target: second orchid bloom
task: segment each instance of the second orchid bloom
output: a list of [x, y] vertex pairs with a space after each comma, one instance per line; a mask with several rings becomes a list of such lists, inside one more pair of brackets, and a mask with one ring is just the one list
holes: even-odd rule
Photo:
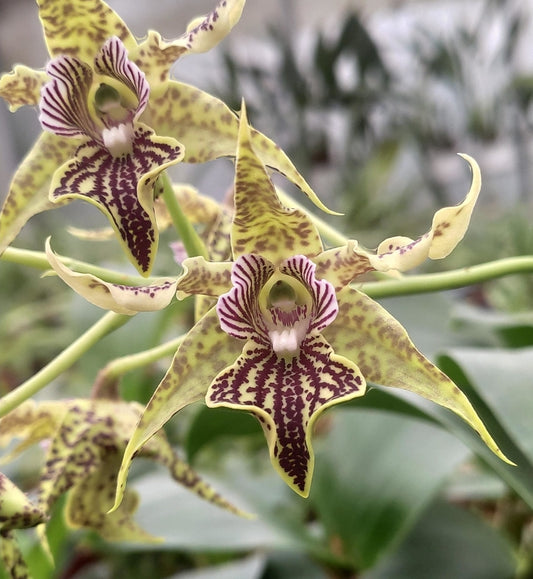
[[[411, 391], [455, 412], [473, 428], [496, 455], [508, 462], [469, 402], [456, 385], [416, 349], [402, 325], [373, 300], [349, 284], [365, 272], [408, 269], [428, 257], [439, 258], [446, 256], [464, 236], [481, 185], [478, 165], [466, 155], [473, 172], [472, 187], [462, 204], [437, 211], [430, 231], [418, 239], [392, 238], [384, 241], [376, 254], [359, 248], [354, 241], [343, 247], [324, 249], [318, 232], [307, 213], [282, 206], [266, 169], [255, 152], [246, 115], [242, 111], [237, 154], [231, 244], [233, 262], [210, 262], [199, 256], [183, 261], [184, 273], [175, 284], [179, 299], [192, 295], [215, 297], [217, 304], [203, 315], [182, 341], [171, 366], [147, 406], [128, 445], [120, 473], [117, 505], [121, 499], [131, 458], [177, 411], [202, 398], [211, 407], [223, 406], [253, 413], [261, 422], [267, 441], [272, 463], [291, 489], [306, 497], [310, 490], [314, 461], [311, 439], [314, 422], [327, 407], [364, 395], [367, 382]], [[115, 295], [107, 301], [121, 307], [122, 294], [130, 297], [132, 288], [119, 288], [90, 276], [71, 273], [49, 250], [50, 261], [60, 276], [70, 284], [75, 276], [87, 278], [82, 292], [89, 300], [99, 284], [114, 288]], [[159, 286], [153, 286], [153, 309], [165, 306], [156, 303]], [[135, 310], [134, 300], [128, 300], [130, 310]]]

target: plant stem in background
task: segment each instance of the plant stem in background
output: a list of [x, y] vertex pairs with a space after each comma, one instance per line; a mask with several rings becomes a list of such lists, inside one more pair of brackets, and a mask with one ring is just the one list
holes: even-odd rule
[[117, 385], [119, 380], [123, 375], [132, 370], [141, 368], [175, 352], [185, 337], [186, 336], [182, 335], [161, 345], [138, 353], [117, 358], [109, 362], [99, 373], [93, 387], [91, 396], [94, 398], [109, 397], [114, 397], [115, 393], [114, 390]]
[[200, 237], [192, 225], [183, 212], [176, 198], [170, 181], [167, 174], [163, 173], [159, 178], [159, 182], [163, 188], [162, 196], [166, 205], [177, 233], [182, 242], [189, 257], [201, 256], [207, 259], [207, 252], [204, 244]]
[[533, 273], [533, 256], [520, 256], [507, 258], [465, 268], [439, 273], [406, 276], [400, 279], [358, 284], [352, 285], [373, 298], [380, 298], [433, 292], [460, 288], [515, 274]]
[[83, 334], [38, 372], [26, 381], [0, 399], [0, 417], [4, 416], [9, 412], [37, 393], [63, 372], [71, 366], [88, 350], [105, 336], [125, 324], [132, 316], [108, 312]]

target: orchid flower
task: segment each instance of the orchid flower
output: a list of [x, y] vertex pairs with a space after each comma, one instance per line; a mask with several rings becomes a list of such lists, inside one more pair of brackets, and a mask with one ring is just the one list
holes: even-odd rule
[[[150, 129], [137, 121], [148, 103], [150, 88], [143, 74], [135, 64], [128, 60], [124, 45], [116, 36], [106, 41], [94, 61], [94, 70], [101, 78], [94, 96], [94, 103], [97, 114], [94, 119], [89, 112], [88, 103], [94, 80], [91, 67], [75, 57], [61, 55], [47, 65], [47, 73], [53, 79], [41, 90], [40, 121], [44, 129], [62, 137], [86, 137], [73, 157], [55, 171], [50, 190], [50, 198], [53, 202], [79, 198], [89, 201], [103, 211], [118, 234], [131, 261], [144, 276], [149, 274], [156, 254], [158, 237], [153, 205], [153, 186], [160, 172], [183, 159], [183, 147], [172, 138], [155, 136]], [[127, 94], [122, 94], [109, 83], [116, 80], [119, 88], [129, 89], [136, 100], [134, 105], [127, 104]]]
[[[101, 0], [38, 0], [39, 14], [51, 60], [45, 73], [20, 65], [0, 78], [0, 96], [7, 100], [12, 111], [23, 105], [40, 105], [44, 131], [15, 174], [0, 215], [0, 254], [8, 246], [31, 216], [77, 198], [82, 198], [98, 206], [106, 214], [136, 267], [144, 276], [149, 273], [157, 245], [157, 230], [153, 215], [154, 183], [159, 172], [178, 161], [203, 162], [223, 156], [234, 156], [238, 129], [238, 117], [221, 101], [197, 88], [169, 79], [170, 66], [183, 55], [207, 51], [225, 37], [240, 18], [246, 0], [221, 0], [211, 13], [194, 21], [182, 36], [170, 42], [164, 42], [158, 32], [149, 31], [145, 40], [138, 43], [120, 17]], [[254, 130], [253, 139], [265, 164], [278, 170], [302, 189], [318, 207], [325, 208], [285, 154], [264, 135]]]
[[210, 407], [221, 406], [248, 411], [258, 418], [266, 435], [272, 464], [292, 489], [304, 497], [309, 493], [314, 462], [311, 437], [314, 422], [327, 407], [364, 395], [367, 382], [409, 390], [449, 409], [465, 420], [496, 455], [508, 462], [462, 391], [415, 348], [403, 326], [378, 304], [348, 284], [362, 273], [374, 270], [403, 269], [429, 256], [437, 259], [448, 254], [464, 235], [480, 188], [479, 168], [473, 159], [465, 156], [473, 171], [472, 187], [462, 204], [436, 212], [431, 230], [419, 239], [393, 238], [386, 240], [382, 254], [371, 254], [351, 241], [344, 247], [324, 250], [318, 233], [306, 213], [282, 206], [267, 172], [254, 149], [246, 116], [242, 112], [237, 157], [231, 242], [234, 261], [209, 262], [199, 256], [184, 261], [185, 272], [177, 281], [178, 299], [193, 294], [217, 298], [216, 307], [210, 309], [187, 334], [166, 374], [150, 400], [127, 447], [118, 481], [116, 506], [120, 504], [131, 457], [180, 409], [203, 398]]
[[[136, 493], [130, 493], [122, 508], [111, 516], [106, 515], [114, 497], [117, 472], [125, 446], [143, 408], [139, 404], [107, 399], [81, 399], [65, 401], [26, 402], [0, 420], [0, 447], [7, 446], [14, 438], [22, 439], [10, 454], [1, 460], [5, 463], [31, 445], [44, 441], [48, 441], [45, 461], [36, 492], [36, 512], [47, 514], [61, 495], [70, 490], [65, 512], [70, 526], [96, 529], [105, 539], [150, 542], [157, 540], [139, 527], [132, 518], [139, 502]], [[187, 464], [177, 456], [161, 431], [144, 449], [139, 455], [154, 459], [168, 468], [173, 478], [201, 497], [236, 514], [244, 514], [224, 499]]]

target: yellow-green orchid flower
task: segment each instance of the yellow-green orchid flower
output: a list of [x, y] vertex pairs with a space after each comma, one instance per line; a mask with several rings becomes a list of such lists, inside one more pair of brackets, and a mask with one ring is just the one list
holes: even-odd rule
[[[29, 446], [44, 441], [48, 441], [45, 461], [36, 491], [36, 507], [40, 513], [48, 513], [59, 497], [70, 490], [66, 507], [66, 517], [71, 526], [90, 528], [97, 531], [107, 540], [152, 541], [156, 540], [136, 524], [132, 517], [139, 503], [135, 493], [129, 493], [123, 507], [110, 516], [106, 514], [113, 503], [117, 473], [124, 449], [134, 429], [142, 410], [142, 405], [115, 400], [99, 399], [88, 400], [78, 400], [39, 402], [27, 401], [0, 420], [0, 447], [4, 447], [16, 438], [22, 439], [19, 445], [1, 461], [6, 462]], [[139, 455], [156, 460], [168, 468], [173, 478], [206, 500], [237, 514], [243, 514], [215, 491], [186, 463], [177, 456], [162, 431], [147, 445]]]
[[208, 407], [224, 406], [253, 413], [263, 425], [273, 465], [291, 488], [304, 497], [309, 493], [314, 461], [311, 440], [313, 423], [327, 407], [364, 395], [367, 381], [414, 392], [457, 413], [476, 431], [495, 454], [507, 461], [462, 391], [415, 348], [403, 326], [374, 301], [348, 284], [360, 274], [372, 270], [402, 269], [430, 255], [436, 259], [449, 253], [463, 236], [480, 189], [479, 169], [474, 160], [467, 157], [475, 174], [467, 198], [458, 207], [441, 209], [434, 217], [432, 229], [418, 240], [392, 238], [386, 242], [386, 252], [376, 255], [360, 249], [351, 241], [344, 247], [324, 250], [317, 231], [305, 213], [282, 206], [266, 170], [254, 150], [246, 117], [242, 114], [237, 161], [231, 239], [234, 262], [209, 262], [199, 256], [184, 261], [185, 273], [177, 281], [178, 298], [193, 294], [218, 298], [217, 306], [206, 313], [189, 332], [176, 353], [171, 367], [151, 398], [127, 447], [121, 469], [116, 505], [120, 503], [131, 458], [174, 414], [187, 405], [204, 397]]
[[[39, 12], [51, 61], [46, 72], [33, 70], [20, 65], [0, 78], [0, 96], [7, 100], [13, 111], [22, 105], [40, 105], [44, 131], [13, 177], [0, 218], [0, 253], [8, 246], [31, 216], [78, 197], [98, 206], [108, 217], [137, 269], [148, 276], [157, 246], [158, 233], [153, 214], [153, 187], [159, 172], [179, 161], [202, 162], [234, 154], [238, 128], [238, 118], [223, 102], [197, 88], [168, 79], [171, 65], [184, 54], [206, 51], [219, 42], [239, 20], [245, 0], [221, 0], [211, 13], [194, 21], [183, 36], [166, 43], [157, 32], [150, 31], [146, 39], [138, 43], [118, 15], [100, 0], [38, 0]], [[324, 207], [284, 153], [261, 133], [254, 132], [254, 140], [264, 162], [284, 174], [295, 183], [320, 207]]]

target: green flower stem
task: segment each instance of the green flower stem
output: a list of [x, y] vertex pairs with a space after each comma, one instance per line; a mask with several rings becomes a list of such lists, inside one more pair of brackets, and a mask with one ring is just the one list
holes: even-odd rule
[[125, 324], [132, 317], [130, 316], [108, 312], [82, 335], [33, 376], [0, 399], [0, 417], [5, 415], [26, 400], [33, 396], [78, 360], [84, 353], [105, 336]]
[[[89, 263], [80, 261], [64, 256], [57, 256], [64, 264], [75, 272], [92, 274], [106, 282], [126, 285], [131, 286], [139, 286], [157, 283], [157, 278], [145, 278], [138, 276], [125, 274], [105, 268], [99, 267]], [[26, 266], [45, 271], [52, 270], [44, 252], [8, 247], [0, 257], [0, 260]]]
[[208, 257], [206, 247], [198, 234], [188, 219], [183, 212], [177, 200], [170, 181], [167, 174], [163, 173], [158, 179], [163, 188], [162, 196], [168, 210], [177, 233], [184, 245], [186, 252], [189, 257], [201, 256], [207, 259]]
[[277, 188], [277, 193], [281, 203], [288, 207], [297, 209], [306, 213], [310, 216], [311, 220], [317, 228], [322, 238], [332, 246], [341, 246], [346, 245], [348, 238], [339, 232], [333, 227], [312, 212], [308, 211], [303, 205], [296, 201], [289, 195]]
[[529, 273], [533, 273], [533, 256], [519, 256], [495, 261], [447, 272], [407, 276], [400, 279], [358, 284], [353, 283], [352, 285], [372, 298], [381, 298], [405, 295], [410, 295], [440, 291], [460, 288], [510, 275]]
[[98, 384], [101, 380], [104, 383], [112, 382], [116, 380], [126, 373], [135, 369], [139, 369], [164, 357], [175, 353], [178, 347], [184, 339], [185, 334], [158, 346], [138, 353], [117, 358], [108, 363], [100, 372], [94, 387], [99, 390]]

